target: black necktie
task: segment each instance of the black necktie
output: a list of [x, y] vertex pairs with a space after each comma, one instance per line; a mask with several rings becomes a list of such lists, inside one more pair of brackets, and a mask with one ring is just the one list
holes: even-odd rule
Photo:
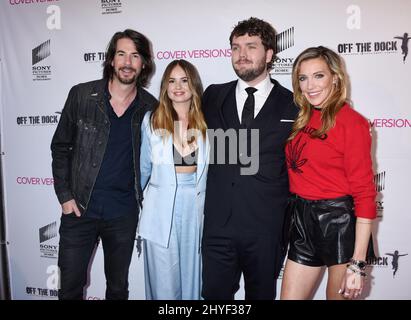
[[244, 104], [244, 105], [241, 118], [241, 125], [245, 127], [249, 127], [251, 122], [254, 118], [254, 110], [255, 102], [254, 93], [258, 90], [252, 87], [249, 87], [245, 89], [248, 95], [248, 96]]

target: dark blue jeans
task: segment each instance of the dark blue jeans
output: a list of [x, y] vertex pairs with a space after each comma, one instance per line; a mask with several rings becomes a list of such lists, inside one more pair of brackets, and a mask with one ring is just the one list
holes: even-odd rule
[[128, 275], [136, 233], [137, 221], [137, 215], [129, 215], [110, 220], [106, 220], [84, 217], [76, 217], [74, 213], [67, 215], [62, 215], [59, 232], [60, 236], [58, 263], [60, 270], [60, 288], [58, 296], [60, 300], [76, 300], [83, 299], [84, 295], [84, 288], [87, 284], [88, 266], [97, 242], [100, 237], [103, 246], [104, 258], [104, 266], [106, 281], [106, 294], [105, 298], [109, 300], [124, 300], [128, 299]]

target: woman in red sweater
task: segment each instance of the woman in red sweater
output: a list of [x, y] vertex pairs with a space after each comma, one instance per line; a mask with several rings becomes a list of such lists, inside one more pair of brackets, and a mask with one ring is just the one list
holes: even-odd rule
[[360, 296], [364, 285], [367, 251], [370, 241], [372, 221], [376, 216], [375, 198], [376, 193], [373, 181], [372, 159], [370, 154], [371, 144], [370, 126], [367, 120], [354, 110], [346, 102], [347, 80], [341, 58], [330, 49], [321, 46], [306, 49], [296, 59], [293, 66], [292, 81], [294, 92], [294, 99], [300, 110], [286, 148], [287, 162], [292, 196], [289, 203], [290, 225], [290, 245], [282, 284], [281, 299], [311, 299], [324, 266], [328, 267], [327, 299], [352, 299]]

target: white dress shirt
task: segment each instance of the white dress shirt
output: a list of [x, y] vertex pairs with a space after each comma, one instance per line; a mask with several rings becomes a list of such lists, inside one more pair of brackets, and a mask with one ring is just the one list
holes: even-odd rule
[[[254, 118], [256, 117], [263, 106], [269, 95], [271, 91], [274, 86], [270, 79], [270, 74], [269, 76], [268, 72], [266, 78], [259, 83], [253, 87], [258, 90], [254, 93], [255, 103], [254, 114]], [[239, 78], [236, 88], [236, 99], [238, 116], [241, 123], [241, 117], [244, 105], [248, 95], [245, 89], [250, 87], [246, 82]]]

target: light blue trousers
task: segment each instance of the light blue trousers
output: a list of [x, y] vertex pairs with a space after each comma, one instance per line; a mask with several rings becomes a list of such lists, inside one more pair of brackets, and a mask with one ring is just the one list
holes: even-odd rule
[[177, 173], [177, 188], [174, 206], [169, 247], [167, 248], [161, 246], [148, 240], [144, 240], [144, 267], [146, 299], [163, 300], [199, 300], [201, 295], [201, 253], [199, 250], [199, 229], [197, 224], [196, 193], [196, 173], [188, 174], [181, 174]]

